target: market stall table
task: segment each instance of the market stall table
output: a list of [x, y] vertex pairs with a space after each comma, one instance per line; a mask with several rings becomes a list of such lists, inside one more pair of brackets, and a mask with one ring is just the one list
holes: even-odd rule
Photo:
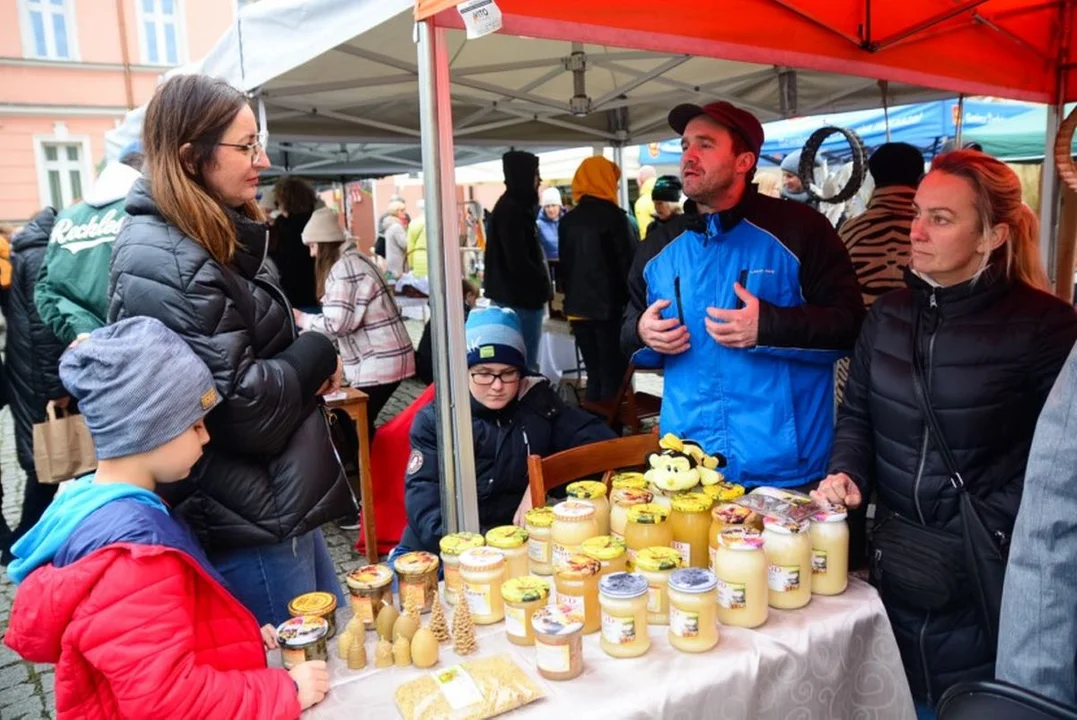
[[539, 371], [553, 383], [559, 383], [565, 375], [578, 379], [584, 368], [582, 360], [577, 357], [575, 339], [568, 321], [547, 318], [543, 323], [538, 352]]
[[359, 450], [358, 466], [359, 470], [359, 486], [352, 486], [353, 494], [359, 498], [362, 517], [362, 531], [365, 553], [375, 562], [378, 558], [370, 452], [370, 439], [368, 435], [368, 395], [357, 388], [346, 387], [337, 393], [325, 397], [327, 407], [343, 409], [355, 423]]
[[[307, 720], [343, 720], [356, 717], [399, 718], [393, 694], [402, 683], [462, 661], [505, 653], [546, 693], [546, 697], [513, 713], [510, 718], [540, 718], [571, 717], [584, 710], [589, 720], [608, 718], [721, 718], [725, 720], [784, 720], [791, 718], [818, 720], [912, 720], [916, 716], [895, 640], [877, 592], [864, 582], [851, 578], [847, 592], [838, 597], [815, 597], [807, 607], [796, 611], [771, 611], [767, 623], [754, 631], [721, 626], [718, 646], [703, 654], [680, 653], [669, 645], [666, 626], [650, 627], [652, 646], [647, 655], [630, 660], [609, 658], [599, 647], [599, 634], [584, 637], [584, 673], [575, 680], [559, 683], [542, 680], [535, 667], [535, 649], [509, 644], [502, 623], [478, 628], [479, 652], [459, 659], [448, 645], [442, 645], [440, 661], [431, 671], [410, 667], [349, 671], [337, 657], [331, 640], [331, 689], [324, 702], [303, 714]], [[368, 657], [373, 658], [374, 632], [367, 633]], [[337, 618], [340, 628], [349, 616], [346, 611]]]

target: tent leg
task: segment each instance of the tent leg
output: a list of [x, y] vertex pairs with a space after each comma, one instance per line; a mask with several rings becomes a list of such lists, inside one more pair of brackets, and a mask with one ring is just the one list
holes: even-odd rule
[[1056, 225], [1058, 216], [1060, 196], [1056, 162], [1054, 156], [1054, 143], [1062, 115], [1062, 107], [1058, 105], [1048, 106], [1045, 134], [1046, 145], [1042, 170], [1040, 202], [1040, 236], [1039, 240], [1042, 263], [1053, 286], [1057, 279], [1056, 265], [1057, 245]]
[[448, 533], [464, 530], [475, 532], [480, 531], [466, 357], [461, 279], [461, 253], [457, 251], [458, 237], [455, 192], [455, 175], [448, 59], [445, 30], [434, 26], [431, 21], [418, 22], [418, 82], [424, 182], [426, 233], [429, 268], [431, 315], [436, 396], [439, 469], [441, 476], [443, 526]]
[[621, 171], [618, 188], [619, 203], [623, 210], [630, 210], [629, 201], [629, 191], [628, 178], [624, 170], [624, 151], [623, 144], [616, 144], [613, 148], [613, 161]]

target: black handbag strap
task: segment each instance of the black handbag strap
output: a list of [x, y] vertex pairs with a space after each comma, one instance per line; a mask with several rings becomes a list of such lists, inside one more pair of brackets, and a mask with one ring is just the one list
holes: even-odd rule
[[965, 491], [965, 484], [949, 446], [927, 395], [926, 384], [926, 368], [920, 343], [920, 313], [917, 312], [912, 341], [913, 347], [913, 382], [915, 394], [921, 410], [927, 423], [928, 429], [934, 439], [935, 444], [941, 455], [949, 473], [951, 484], [959, 491]]

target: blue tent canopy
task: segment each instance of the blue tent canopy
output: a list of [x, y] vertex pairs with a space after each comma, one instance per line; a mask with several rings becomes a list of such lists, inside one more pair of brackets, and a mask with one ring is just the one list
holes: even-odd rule
[[[776, 164], [786, 155], [802, 148], [810, 135], [821, 127], [829, 125], [850, 129], [858, 134], [870, 150], [886, 142], [886, 118], [882, 108], [776, 121], [764, 125], [766, 139], [761, 152], [761, 165]], [[954, 99], [894, 107], [889, 110], [890, 142], [904, 142], [919, 148], [928, 159], [938, 152], [946, 140], [954, 137], [958, 102]], [[1029, 111], [1033, 106], [1023, 103], [976, 101], [966, 100], [964, 104], [964, 128], [968, 130], [985, 127]], [[679, 138], [640, 147], [640, 164], [678, 164], [681, 155]], [[820, 151], [830, 160], [847, 160], [850, 156], [847, 141], [839, 134], [832, 134], [824, 143]]]

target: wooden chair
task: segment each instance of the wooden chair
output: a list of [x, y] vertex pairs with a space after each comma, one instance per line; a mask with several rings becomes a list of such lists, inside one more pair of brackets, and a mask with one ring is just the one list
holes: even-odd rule
[[547, 492], [551, 489], [581, 478], [601, 474], [608, 487], [611, 470], [644, 465], [647, 453], [659, 451], [657, 430], [650, 433], [640, 434], [593, 443], [557, 453], [544, 458], [538, 455], [530, 455], [528, 459], [529, 485], [533, 508], [545, 505]]
[[585, 401], [580, 405], [583, 409], [604, 419], [606, 423], [617, 431], [622, 427], [628, 427], [633, 434], [641, 433], [641, 420], [657, 417], [660, 413], [662, 398], [652, 394], [635, 392], [633, 386], [633, 377], [637, 368], [630, 363], [617, 393], [614, 397], [598, 401]]

